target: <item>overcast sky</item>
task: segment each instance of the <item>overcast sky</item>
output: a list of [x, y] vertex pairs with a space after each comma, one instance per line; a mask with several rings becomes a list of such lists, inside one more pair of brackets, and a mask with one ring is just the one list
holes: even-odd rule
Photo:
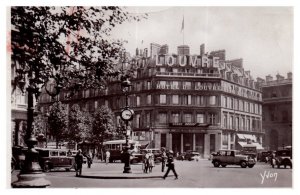
[[[182, 45], [184, 40], [184, 44], [189, 45], [191, 54], [200, 54], [200, 44], [205, 43], [207, 53], [214, 50], [226, 49], [226, 59], [244, 58], [244, 70], [250, 70], [251, 74], [254, 78], [259, 77], [265, 78], [266, 75], [270, 74], [274, 77], [278, 73], [286, 77], [286, 73], [293, 70], [293, 11], [291, 7], [127, 7], [129, 12], [133, 14], [142, 13], [148, 13], [148, 18], [139, 22], [132, 22], [121, 25], [114, 29], [113, 33], [113, 37], [120, 38], [128, 41], [126, 48], [131, 54], [135, 54], [135, 48], [149, 48], [150, 43], [168, 44], [170, 53], [177, 53], [177, 45]], [[184, 32], [181, 31], [183, 16], [184, 14]]]

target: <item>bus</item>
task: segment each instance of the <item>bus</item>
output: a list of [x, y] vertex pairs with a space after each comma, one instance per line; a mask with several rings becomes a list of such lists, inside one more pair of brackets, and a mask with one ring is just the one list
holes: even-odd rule
[[[103, 142], [103, 146], [104, 152], [107, 150], [109, 150], [110, 154], [110, 157], [109, 162], [111, 163], [117, 161], [121, 160], [119, 161], [123, 162], [122, 156], [123, 150], [126, 144], [126, 141], [124, 140], [110, 140], [112, 141], [107, 141]], [[137, 141], [131, 140], [129, 140], [130, 147], [132, 151], [133, 152], [138, 153], [140, 149], [141, 144]]]

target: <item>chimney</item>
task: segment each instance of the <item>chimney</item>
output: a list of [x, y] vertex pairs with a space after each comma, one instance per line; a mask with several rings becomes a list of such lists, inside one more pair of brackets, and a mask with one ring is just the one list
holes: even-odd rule
[[140, 55], [139, 54], [139, 50], [140, 49], [136, 48], [136, 56]]
[[205, 53], [205, 44], [201, 44], [200, 47], [200, 54], [202, 57]]
[[288, 72], [287, 75], [287, 79], [292, 80], [292, 72]]
[[269, 76], [266, 76], [266, 82], [269, 82], [273, 80], [273, 77], [271, 75], [267, 75]]
[[146, 47], [144, 50], [144, 55], [143, 56], [147, 58], [148, 56], [148, 49]]
[[276, 77], [278, 81], [284, 80], [284, 77], [279, 74], [277, 74]]
[[256, 79], [259, 84], [260, 82], [260, 84], [265, 82], [265, 80], [259, 77], [256, 78], [258, 79]]

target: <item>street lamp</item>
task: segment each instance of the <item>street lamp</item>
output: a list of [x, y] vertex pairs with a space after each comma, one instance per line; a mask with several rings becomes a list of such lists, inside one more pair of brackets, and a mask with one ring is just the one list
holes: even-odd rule
[[131, 173], [130, 160], [130, 146], [129, 141], [130, 133], [130, 129], [129, 124], [128, 126], [129, 121], [133, 119], [134, 111], [131, 109], [129, 109], [128, 102], [128, 97], [129, 87], [132, 85], [128, 78], [124, 78], [123, 76], [121, 85], [123, 93], [125, 94], [125, 107], [121, 112], [121, 119], [125, 122], [125, 126], [124, 131], [126, 132], [125, 134], [125, 138], [126, 142], [125, 146], [123, 150], [124, 169], [123, 173]]
[[28, 147], [28, 150], [25, 156], [24, 166], [18, 176], [18, 181], [11, 184], [15, 188], [22, 188], [26, 187], [33, 188], [38, 188], [45, 187], [50, 185], [50, 181], [46, 180], [38, 161], [38, 153], [33, 146], [37, 144], [37, 140], [33, 133], [33, 128], [32, 126], [34, 118], [34, 104], [33, 106], [34, 96], [37, 100], [40, 93], [40, 86], [43, 81], [38, 77], [36, 77], [37, 74], [29, 67], [28, 71], [24, 71], [26, 67], [22, 67], [17, 61], [16, 64], [16, 69], [17, 77], [15, 78], [16, 84], [21, 90], [23, 93], [26, 87], [28, 97], [27, 120], [27, 124], [26, 135], [25, 140]]

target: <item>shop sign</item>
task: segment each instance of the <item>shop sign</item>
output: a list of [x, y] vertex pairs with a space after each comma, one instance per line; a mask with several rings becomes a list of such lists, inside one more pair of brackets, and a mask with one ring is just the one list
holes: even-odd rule
[[210, 124], [195, 123], [169, 123], [169, 126], [172, 127], [208, 127], [209, 125]]

